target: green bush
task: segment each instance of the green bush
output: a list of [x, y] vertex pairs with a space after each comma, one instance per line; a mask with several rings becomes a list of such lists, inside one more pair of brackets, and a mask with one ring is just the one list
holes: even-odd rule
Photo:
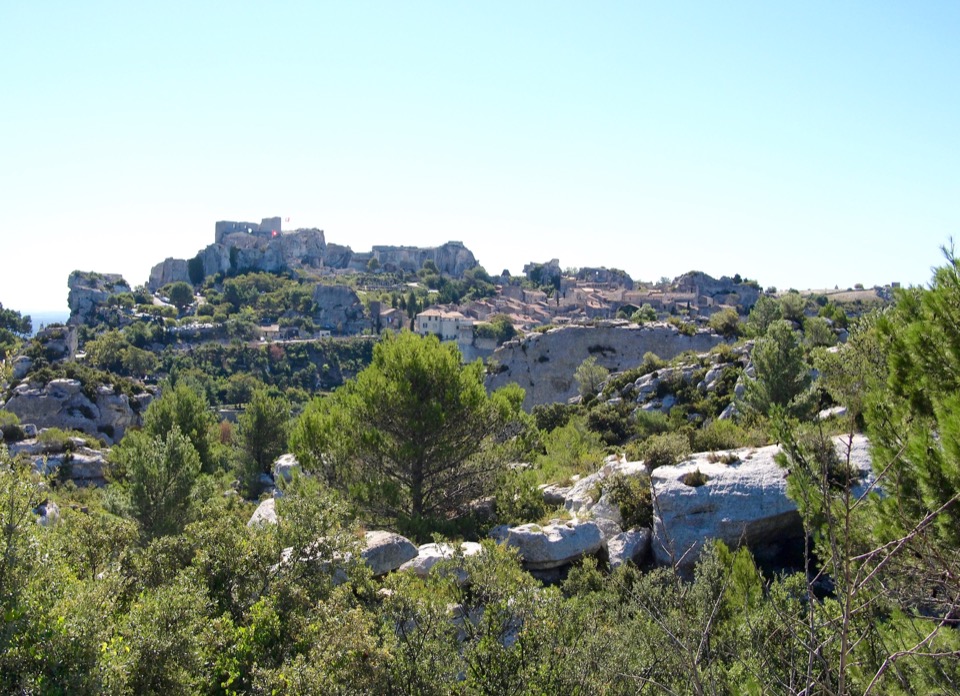
[[605, 488], [611, 499], [618, 506], [622, 521], [622, 528], [627, 529], [636, 527], [645, 528], [651, 528], [653, 521], [653, 508], [650, 476], [642, 475], [627, 477], [619, 474], [612, 477], [605, 482]]
[[697, 487], [704, 485], [709, 479], [709, 477], [701, 472], [699, 468], [684, 475], [681, 480], [686, 486]]
[[548, 509], [541, 492], [538, 488], [535, 476], [529, 472], [517, 470], [508, 470], [499, 483], [495, 492], [495, 506], [497, 523], [513, 525], [539, 521], [546, 514]]
[[[749, 430], [731, 420], [715, 420], [693, 432], [692, 445], [694, 451], [701, 452], [733, 449], [766, 444], [766, 438], [757, 431]], [[762, 441], [758, 443], [758, 436]]]
[[671, 466], [680, 461], [691, 453], [690, 443], [687, 436], [678, 432], [671, 432], [651, 436], [642, 443], [640, 450], [643, 460], [651, 470], [663, 466]]
[[16, 442], [25, 438], [25, 433], [20, 424], [19, 418], [16, 414], [6, 411], [0, 410], [0, 433], [4, 442]]

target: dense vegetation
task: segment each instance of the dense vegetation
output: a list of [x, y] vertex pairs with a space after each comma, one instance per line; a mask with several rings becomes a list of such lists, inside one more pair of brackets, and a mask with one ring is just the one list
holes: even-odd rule
[[[960, 265], [950, 254], [928, 288], [902, 291], [893, 307], [850, 324], [848, 341], [833, 347], [846, 315], [793, 294], [762, 298], [744, 323], [722, 316], [717, 327], [754, 341], [748, 362], [746, 344], [666, 362], [651, 354], [630, 372], [609, 375], [587, 362], [578, 372], [582, 401], [521, 412], [522, 393], [515, 387], [489, 396], [483, 389], [481, 365], [461, 366], [456, 350], [406, 333], [377, 342], [370, 355], [340, 353], [346, 386], [313, 401], [294, 419], [290, 403], [317, 392], [316, 372], [297, 378], [325, 347], [284, 346], [282, 356], [268, 347], [210, 344], [189, 353], [149, 351], [124, 330], [89, 338], [90, 366], [39, 368], [141, 376], [131, 365], [146, 350], [171, 380], [146, 413], [142, 430], [129, 433], [111, 453], [110, 483], [102, 489], [82, 489], [36, 476], [29, 462], [0, 453], [0, 690], [5, 693], [748, 694], [957, 693], [960, 683]], [[386, 525], [426, 542], [435, 533], [480, 539], [494, 523], [542, 522], [560, 513], [547, 508], [536, 486], [595, 471], [607, 451], [625, 451], [653, 466], [670, 464], [690, 453], [761, 444], [774, 439], [783, 444], [782, 462], [807, 532], [804, 565], [793, 572], [764, 572], [747, 552], [710, 544], [692, 574], [626, 565], [612, 572], [588, 557], [559, 584], [545, 587], [523, 570], [515, 554], [486, 540], [481, 554], [444, 561], [426, 580], [404, 572], [374, 580], [358, 555], [364, 525]], [[292, 446], [307, 474], [279, 480], [278, 524], [246, 525], [272, 459]], [[870, 436], [879, 490], [857, 501], [851, 464], [829, 444], [831, 434], [860, 430]], [[609, 483], [627, 525], [649, 526], [656, 511], [647, 480], [637, 478]], [[248, 405], [236, 427], [214, 419], [208, 402], [223, 401], [233, 386]], [[632, 391], [643, 377], [657, 378], [653, 397], [673, 399], [669, 412], [637, 410]], [[836, 403], [847, 408], [841, 420], [819, 421], [815, 412]], [[37, 525], [37, 512], [59, 503], [60, 521]], [[739, 405], [737, 421], [717, 419], [733, 402]], [[698, 386], [714, 371], [711, 391]]]

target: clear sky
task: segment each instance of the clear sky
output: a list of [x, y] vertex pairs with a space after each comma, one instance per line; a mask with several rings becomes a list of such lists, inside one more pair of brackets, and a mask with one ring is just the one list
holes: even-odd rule
[[25, 312], [65, 308], [67, 275], [74, 269], [122, 273], [133, 285], [145, 282], [151, 266], [169, 256], [188, 258], [213, 241], [214, 221], [291, 217], [290, 227], [320, 227], [329, 240], [364, 251], [374, 244], [434, 245], [461, 239], [491, 273], [557, 257], [563, 267], [601, 265], [621, 268], [643, 281], [700, 269], [716, 276], [737, 273], [781, 288], [926, 283], [947, 239], [960, 236], [960, 2], [483, 2], [101, 2], [0, 0], [0, 303]]

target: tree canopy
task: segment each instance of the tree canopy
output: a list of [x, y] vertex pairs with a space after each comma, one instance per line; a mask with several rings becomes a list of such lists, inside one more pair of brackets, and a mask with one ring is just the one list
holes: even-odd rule
[[463, 515], [466, 503], [490, 490], [498, 463], [480, 455], [486, 444], [512, 416], [517, 418], [523, 391], [514, 387], [488, 397], [483, 384], [483, 368], [480, 362], [462, 366], [460, 353], [453, 344], [439, 342], [435, 337], [403, 332], [397, 335], [387, 334], [375, 348], [372, 364], [325, 400], [312, 402], [296, 426], [292, 440], [295, 454], [307, 466], [322, 468], [329, 480], [351, 491], [356, 500], [372, 515], [394, 521]]

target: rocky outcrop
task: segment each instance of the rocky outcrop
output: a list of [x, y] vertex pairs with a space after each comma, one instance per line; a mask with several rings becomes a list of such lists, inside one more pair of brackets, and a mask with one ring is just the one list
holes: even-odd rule
[[73, 271], [68, 278], [68, 305], [71, 313], [69, 321], [74, 324], [81, 323], [93, 323], [100, 309], [107, 305], [111, 297], [123, 293], [132, 292], [129, 285], [120, 274], [104, 274], [92, 272]]
[[79, 381], [70, 379], [55, 379], [44, 385], [32, 383], [18, 385], [3, 408], [17, 415], [22, 423], [30, 423], [42, 428], [55, 427], [67, 430], [78, 430], [97, 437], [110, 444], [120, 440], [127, 428], [141, 424], [141, 414], [152, 398], [148, 393], [132, 400], [123, 394], [116, 394], [112, 387], [101, 386], [91, 395], [86, 392]]
[[298, 475], [302, 474], [302, 469], [294, 454], [290, 453], [286, 453], [277, 458], [274, 463], [272, 469], [273, 480], [278, 482], [281, 477], [288, 482], [292, 479], [295, 473]]
[[176, 282], [184, 282], [191, 283], [190, 279], [187, 261], [182, 259], [168, 258], [162, 262], [153, 267], [151, 270], [148, 282], [148, 287], [155, 291], [160, 288], [168, 284]]
[[[418, 555], [400, 566], [399, 571], [412, 572], [422, 578], [426, 578], [437, 564], [442, 561], [452, 559], [455, 555], [456, 551], [452, 545], [444, 543], [427, 543], [418, 547]], [[459, 548], [461, 554], [465, 557], [479, 554], [483, 548], [476, 542], [462, 542]], [[463, 581], [467, 578], [458, 575], [458, 580]]]
[[[732, 548], [745, 545], [762, 557], [774, 555], [785, 544], [802, 537], [803, 531], [796, 505], [786, 494], [786, 472], [774, 459], [781, 447], [775, 445], [761, 448], [733, 450], [729, 452], [695, 454], [677, 466], [659, 467], [651, 473], [655, 507], [653, 550], [656, 562], [660, 564], [676, 563], [682, 568], [692, 568], [706, 539], [719, 539]], [[850, 452], [851, 464], [861, 476], [853, 492], [858, 498], [874, 480], [866, 437], [855, 436]], [[706, 477], [706, 483], [694, 486], [684, 482], [686, 475], [698, 470]], [[835, 443], [842, 458], [846, 456], [844, 440], [837, 438]], [[733, 458], [734, 462], [725, 465], [724, 460]]]
[[517, 383], [526, 391], [523, 407], [529, 411], [536, 405], [567, 401], [578, 394], [578, 386], [573, 373], [587, 357], [594, 357], [597, 363], [611, 371], [621, 371], [637, 366], [649, 350], [663, 359], [670, 359], [685, 351], [704, 352], [725, 340], [718, 335], [704, 330], [691, 336], [680, 333], [675, 326], [667, 324], [651, 324], [643, 326], [608, 326], [592, 327], [572, 326], [553, 329], [543, 333], [532, 333], [521, 339], [504, 343], [490, 358], [491, 369], [486, 381], [487, 388], [491, 391], [510, 383]]
[[33, 437], [9, 445], [10, 455], [21, 455], [32, 461], [34, 471], [41, 475], [57, 477], [84, 486], [90, 485], [99, 486], [105, 485], [108, 450], [101, 450], [89, 448], [83, 438], [71, 438], [64, 440], [46, 441]]
[[263, 500], [258, 506], [247, 523], [247, 527], [254, 527], [278, 523], [274, 497], [270, 497]]
[[364, 307], [359, 297], [353, 289], [344, 285], [329, 285], [319, 284], [314, 287], [313, 300], [317, 307], [314, 317], [315, 322], [323, 328], [340, 333], [355, 334], [370, 326], [370, 322], [364, 312]]
[[370, 566], [374, 576], [379, 576], [398, 569], [405, 563], [418, 556], [418, 548], [411, 542], [401, 535], [385, 531], [370, 531], [365, 534], [365, 547], [361, 554], [362, 559]]
[[611, 570], [628, 562], [641, 565], [647, 561], [651, 546], [651, 529], [633, 529], [620, 533], [607, 542], [608, 554], [608, 562]]
[[594, 522], [574, 520], [566, 523], [554, 523], [543, 526], [535, 524], [527, 524], [509, 528], [503, 541], [508, 546], [516, 548], [525, 568], [536, 571], [559, 568], [570, 564], [586, 555], [594, 554], [603, 547], [604, 537], [600, 527]]
[[[427, 261], [432, 261], [441, 274], [459, 278], [468, 270], [476, 267], [478, 263], [472, 252], [459, 241], [451, 241], [437, 247], [389, 246], [374, 246], [369, 254], [378, 261], [382, 269], [389, 271], [402, 271], [415, 274]], [[361, 259], [365, 269], [366, 260]]]
[[724, 277], [716, 279], [702, 272], [693, 271], [676, 278], [674, 282], [678, 291], [695, 293], [696, 295], [710, 298], [717, 304], [740, 305], [745, 308], [750, 308], [755, 304], [761, 293], [760, 288], [754, 284], [741, 282], [736, 278]]
[[[218, 222], [215, 243], [204, 248], [196, 255], [205, 277], [223, 273], [252, 271], [281, 272], [303, 268], [316, 268], [322, 266], [326, 247], [324, 232], [318, 229], [300, 229], [285, 234], [268, 219], [259, 225], [248, 223]], [[189, 281], [189, 261], [169, 258], [151, 269], [148, 288], [154, 292], [168, 283], [180, 280]]]

